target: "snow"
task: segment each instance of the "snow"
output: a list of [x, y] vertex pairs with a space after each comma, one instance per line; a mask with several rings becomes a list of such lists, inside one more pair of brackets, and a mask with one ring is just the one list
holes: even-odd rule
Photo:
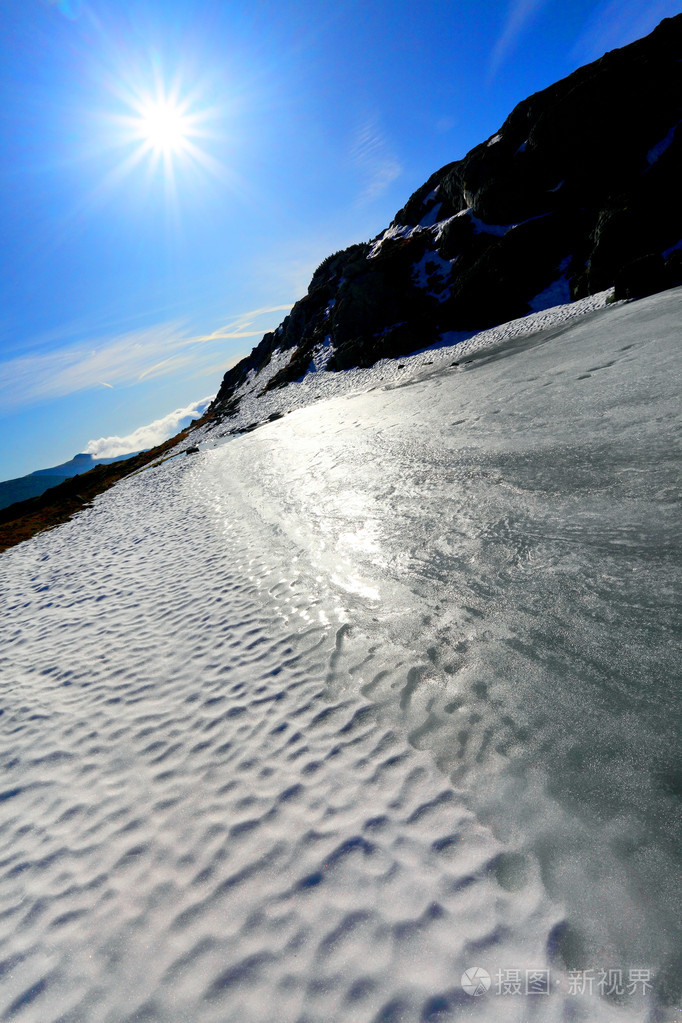
[[[604, 307], [606, 296], [533, 315], [446, 347], [362, 371], [323, 373], [257, 399], [263, 373], [245, 384], [245, 418], [296, 408], [292, 414], [237, 438], [199, 430], [201, 454], [171, 460], [117, 484], [77, 518], [2, 554], [3, 634], [0, 642], [4, 780], [0, 829], [0, 960], [4, 965], [0, 1015], [26, 1023], [156, 1021], [160, 1023], [344, 1023], [585, 1019], [593, 1023], [648, 1023], [673, 1017], [678, 976], [680, 869], [673, 790], [678, 728], [676, 613], [678, 604], [680, 289], [641, 301]], [[574, 970], [611, 970], [650, 970], [651, 990], [613, 999], [575, 990]], [[495, 993], [498, 975], [549, 969], [551, 992], [539, 999]], [[474, 966], [489, 971], [492, 988], [475, 1000], [462, 990], [460, 976]]]
[[[387, 241], [410, 238], [418, 233], [429, 232], [434, 241], [438, 241], [449, 223], [455, 219], [466, 217], [470, 219], [475, 233], [482, 233], [501, 237], [517, 227], [535, 220], [544, 218], [550, 214], [542, 214], [528, 218], [523, 221], [503, 225], [489, 224], [476, 217], [471, 206], [452, 216], [438, 222], [437, 217], [442, 204], [436, 203], [424, 216], [418, 225], [414, 226], [394, 224], [383, 232], [375, 239], [367, 256], [368, 260], [374, 258], [380, 253], [383, 246]], [[560, 182], [553, 191], [559, 189], [564, 182]]]
[[489, 147], [495, 144], [502, 140], [502, 135], [498, 133], [493, 136], [487, 141], [486, 145]]
[[384, 243], [388, 241], [400, 238], [410, 238], [414, 232], [419, 229], [405, 225], [395, 224], [390, 227], [380, 234], [375, 241], [367, 256], [368, 259], [374, 258], [379, 254]]
[[288, 365], [297, 350], [297, 345], [285, 350], [277, 348], [273, 351], [270, 361], [257, 373], [253, 369], [249, 371], [245, 380], [234, 392], [234, 397], [241, 400], [257, 398], [258, 396], [273, 377]]
[[465, 211], [468, 213], [476, 234], [482, 233], [500, 237], [504, 235], [514, 228], [517, 224], [501, 225], [497, 225], [487, 224], [477, 217], [470, 211]]
[[553, 307], [570, 302], [571, 296], [570, 283], [564, 274], [573, 258], [569, 255], [563, 260], [558, 268], [559, 276], [546, 288], [529, 301], [529, 306], [534, 312]]
[[682, 249], [682, 237], [680, 240], [665, 250], [662, 254], [666, 260], [672, 252], [677, 250]]
[[314, 349], [311, 361], [308, 369], [308, 373], [315, 373], [324, 371], [334, 351], [331, 335], [327, 335], [324, 341]]
[[657, 162], [661, 155], [668, 149], [674, 138], [676, 131], [679, 126], [680, 121], [667, 133], [668, 134], [647, 152], [647, 161], [650, 167]]
[[444, 260], [436, 250], [427, 250], [419, 261], [414, 264], [412, 276], [415, 283], [427, 293], [437, 298], [439, 302], [445, 301], [450, 295], [450, 288], [444, 286], [445, 282], [449, 280], [450, 272], [456, 260]]
[[571, 320], [582, 317], [605, 307], [613, 292], [609, 289], [581, 300], [537, 312], [481, 332], [445, 332], [438, 343], [399, 360], [382, 360], [370, 369], [353, 369], [338, 373], [309, 373], [301, 380], [263, 394], [266, 385], [276, 372], [289, 362], [294, 350], [276, 351], [270, 363], [258, 375], [250, 374], [246, 382], [235, 392], [241, 399], [238, 413], [219, 424], [213, 423], [194, 431], [181, 447], [187, 447], [201, 442], [213, 444], [220, 443], [220, 437], [248, 427], [273, 415], [282, 415], [316, 402], [334, 397], [364, 392], [376, 387], [418, 379], [426, 372], [431, 373], [447, 367], [451, 361], [513, 342], [537, 331], [559, 327]]
[[531, 217], [519, 222], [503, 225], [499, 225], [489, 224], [476, 217], [473, 213], [472, 209], [468, 208], [455, 215], [458, 217], [468, 216], [472, 223], [474, 228], [474, 233], [478, 234], [482, 233], [491, 235], [501, 237], [517, 227], [535, 220], [543, 219], [550, 214], [543, 214]]
[[440, 210], [442, 206], [442, 203], [435, 203], [424, 216], [420, 221], [419, 226], [422, 227], [431, 227], [436, 224]]

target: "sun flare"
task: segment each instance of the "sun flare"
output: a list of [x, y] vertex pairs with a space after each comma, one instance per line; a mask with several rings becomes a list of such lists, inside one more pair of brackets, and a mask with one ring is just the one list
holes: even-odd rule
[[161, 99], [151, 102], [144, 106], [140, 112], [140, 133], [146, 145], [157, 152], [169, 154], [181, 152], [187, 145], [189, 135], [191, 131], [191, 122], [179, 105], [170, 100]]
[[220, 107], [215, 104], [208, 104], [200, 82], [188, 89], [178, 78], [165, 81], [158, 75], [145, 83], [140, 76], [129, 81], [123, 80], [112, 85], [122, 109], [109, 117], [112, 147], [125, 150], [122, 159], [111, 172], [111, 184], [117, 183], [136, 170], [148, 181], [163, 181], [165, 199], [174, 203], [179, 185], [186, 189], [206, 176], [220, 177], [225, 169], [210, 150], [221, 136], [216, 129], [222, 115]]

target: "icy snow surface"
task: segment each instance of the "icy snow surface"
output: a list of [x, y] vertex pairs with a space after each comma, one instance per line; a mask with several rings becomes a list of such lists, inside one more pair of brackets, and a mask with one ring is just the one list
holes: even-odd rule
[[[612, 293], [612, 288], [579, 301], [540, 311], [481, 332], [445, 332], [439, 344], [399, 360], [382, 360], [370, 369], [354, 369], [338, 373], [309, 373], [301, 381], [264, 393], [265, 386], [290, 360], [297, 349], [275, 350], [271, 360], [258, 374], [251, 372], [242, 386], [234, 392], [240, 399], [239, 411], [220, 425], [212, 425], [193, 432], [183, 447], [195, 445], [199, 440], [212, 439], [268, 418], [271, 414], [279, 414], [309, 405], [313, 402], [337, 396], [355, 394], [380, 386], [418, 379], [426, 373], [430, 375], [439, 369], [449, 367], [450, 363], [480, 352], [493, 349], [543, 329], [554, 328], [602, 308]], [[319, 348], [326, 361], [331, 356], [332, 348], [325, 345]]]
[[[244, 436], [203, 439], [200, 450], [123, 480], [73, 521], [2, 554], [2, 790], [0, 794], [0, 1018], [35, 1023], [399, 1023], [669, 1020], [679, 1000], [679, 798], [675, 610], [679, 597], [679, 290], [562, 322], [545, 313], [544, 329], [514, 339], [502, 330], [488, 347], [444, 349], [372, 371], [375, 389], [312, 404]], [[504, 994], [503, 978], [549, 969], [550, 995]], [[492, 987], [478, 998], [464, 992], [459, 978], [473, 966], [489, 971]], [[624, 995], [599, 996], [600, 971], [622, 970]], [[652, 989], [627, 993], [629, 970], [649, 970]], [[591, 970], [593, 992], [579, 989], [574, 970]]]

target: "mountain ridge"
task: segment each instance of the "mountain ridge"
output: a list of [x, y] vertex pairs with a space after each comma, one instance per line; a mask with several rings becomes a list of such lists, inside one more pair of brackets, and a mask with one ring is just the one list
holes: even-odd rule
[[99, 458], [87, 453], [78, 453], [68, 461], [52, 467], [36, 470], [23, 476], [0, 482], [0, 509], [5, 509], [16, 503], [40, 496], [46, 491], [61, 484], [65, 480], [87, 472], [99, 465], [107, 465], [134, 457], [138, 452], [131, 452], [116, 456]]
[[412, 194], [386, 230], [368, 242], [359, 242], [324, 259], [313, 275], [308, 290], [275, 331], [266, 334], [250, 354], [227, 372], [207, 417], [219, 420], [233, 415], [240, 401], [236, 393], [250, 375], [264, 370], [275, 352], [291, 351], [290, 361], [267, 381], [265, 389], [283, 386], [310, 373], [370, 366], [381, 358], [401, 356], [437, 342], [445, 331], [480, 330], [564, 301], [575, 300], [615, 286], [617, 298], [641, 297], [682, 282], [682, 213], [678, 191], [682, 154], [682, 14], [662, 21], [649, 36], [607, 54], [517, 104], [497, 132], [460, 159], [443, 166]]

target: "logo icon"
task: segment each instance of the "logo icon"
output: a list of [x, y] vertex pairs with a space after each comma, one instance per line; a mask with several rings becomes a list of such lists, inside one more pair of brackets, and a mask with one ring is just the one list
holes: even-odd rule
[[466, 970], [463, 974], [461, 980], [461, 985], [464, 991], [471, 996], [476, 997], [484, 995], [489, 989], [491, 985], [491, 978], [488, 972], [484, 969], [480, 967], [473, 967]]

